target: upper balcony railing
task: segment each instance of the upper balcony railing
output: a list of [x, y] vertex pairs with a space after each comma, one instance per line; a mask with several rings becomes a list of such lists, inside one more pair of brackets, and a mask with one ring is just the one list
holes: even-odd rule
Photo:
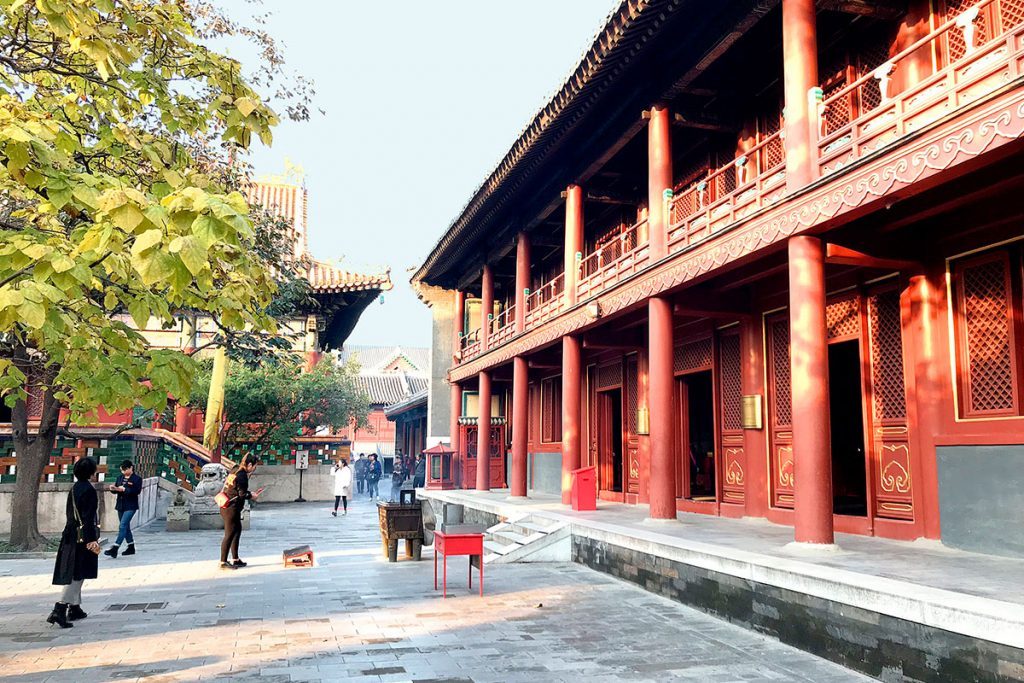
[[463, 362], [472, 358], [480, 354], [481, 350], [480, 337], [480, 329], [478, 328], [464, 335], [460, 338], [461, 352], [461, 359]]
[[[818, 99], [817, 109], [812, 112], [812, 159], [817, 177], [825, 177], [978, 100], [1024, 74], [1024, 0], [980, 0], [868, 73], [822, 98], [820, 89], [813, 89], [809, 97]], [[783, 199], [786, 194], [786, 158], [784, 134], [779, 130], [673, 196], [666, 198], [668, 252], [675, 253]], [[577, 263], [576, 300], [583, 301], [612, 287], [649, 266], [649, 225], [645, 219], [604, 243]], [[565, 279], [562, 273], [526, 297], [525, 328], [530, 331], [558, 315], [565, 307]], [[510, 307], [491, 323], [490, 347], [515, 337], [514, 307]], [[480, 354], [479, 329], [462, 338], [463, 361]]]
[[488, 346], [491, 347], [511, 339], [515, 333], [516, 306], [512, 304], [499, 313], [498, 316], [490, 321], [491, 330], [488, 339]]
[[[1024, 6], [1005, 0], [981, 0], [894, 56], [880, 66], [827, 97], [820, 103], [817, 152], [820, 175], [827, 175], [876, 150], [927, 125], [1005, 84], [1020, 74], [1021, 61], [1013, 57], [1021, 52], [1021, 35], [1024, 28]], [[930, 75], [899, 89], [902, 82], [910, 83], [923, 55], [927, 55], [928, 68], [934, 63], [942, 65]]]
[[709, 173], [707, 177], [693, 184], [671, 200], [669, 216], [669, 251], [675, 251], [703, 238], [761, 208], [778, 201], [785, 193], [785, 153], [781, 131], [767, 137], [727, 164]]
[[552, 317], [563, 308], [564, 298], [564, 274], [560, 274], [553, 279], [535, 291], [531, 292], [526, 299], [525, 329], [535, 328], [545, 320]]
[[577, 298], [581, 299], [591, 296], [608, 288], [646, 267], [648, 261], [647, 220], [644, 219], [621, 233], [613, 236], [578, 263]]

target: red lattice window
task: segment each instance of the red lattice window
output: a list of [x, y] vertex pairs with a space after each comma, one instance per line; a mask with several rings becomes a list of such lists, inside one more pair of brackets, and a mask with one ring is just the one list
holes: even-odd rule
[[[974, 43], [976, 47], [982, 45], [992, 36], [993, 4], [1001, 4], [997, 2], [981, 9], [978, 18], [974, 23], [975, 30]], [[948, 62], [959, 60], [966, 55], [966, 42], [962, 31], [958, 27], [946, 33], [946, 57]], [[945, 0], [945, 7], [946, 13], [945, 20], [954, 19], [966, 10], [977, 4], [978, 0]]]
[[557, 376], [542, 381], [541, 386], [541, 441], [548, 443], [561, 441], [562, 435], [562, 400], [561, 377]]
[[826, 326], [829, 340], [849, 336], [856, 336], [860, 334], [859, 300], [855, 297], [850, 297], [828, 303], [826, 307]]
[[786, 427], [792, 425], [792, 406], [789, 321], [784, 318], [770, 322], [771, 360], [771, 373], [773, 398], [771, 402], [774, 425], [778, 427]]
[[868, 297], [868, 306], [873, 382], [873, 411], [876, 420], [897, 420], [906, 418], [906, 403], [899, 293], [895, 289]]
[[528, 397], [529, 403], [528, 416], [529, 414], [528, 427], [528, 440], [532, 443], [538, 443], [540, 434], [539, 430], [540, 398], [540, 386], [532, 383], [529, 387], [529, 392]]
[[961, 393], [961, 409], [963, 417], [983, 417], [1020, 415], [1020, 350], [1017, 346], [1021, 316], [1019, 289], [1020, 265], [1020, 248], [996, 250], [955, 264], [957, 349], [959, 364], [959, 385]]
[[622, 381], [621, 362], [617, 362], [599, 366], [597, 374], [597, 389], [607, 389], [617, 387], [621, 385]]
[[[780, 166], [784, 163], [785, 159], [784, 141], [778, 136], [769, 141], [761, 150], [759, 165], [760, 172], [764, 172]], [[770, 138], [781, 129], [782, 121], [780, 113], [761, 117], [758, 123], [759, 133], [759, 142]]]
[[688, 372], [698, 370], [709, 369], [712, 364], [712, 339], [709, 337], [704, 339], [675, 346], [673, 364], [674, 372]]
[[724, 430], [738, 430], [742, 429], [741, 410], [741, 399], [742, 395], [740, 337], [738, 333], [729, 333], [721, 336], [719, 340], [720, 387], [721, 395], [722, 425]]

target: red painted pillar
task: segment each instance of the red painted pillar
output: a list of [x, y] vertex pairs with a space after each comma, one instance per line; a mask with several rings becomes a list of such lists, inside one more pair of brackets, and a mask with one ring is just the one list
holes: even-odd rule
[[525, 330], [526, 301], [531, 281], [530, 274], [531, 262], [529, 237], [526, 232], [520, 232], [517, 237], [515, 292], [515, 331], [518, 335]]
[[[787, 189], [791, 192], [805, 186], [817, 177], [816, 163], [816, 136], [812, 140], [811, 113], [808, 101], [808, 90], [818, 86], [817, 50], [814, 0], [782, 0], [783, 22], [783, 57], [785, 109], [785, 136]], [[815, 149], [812, 154], [812, 143]]]
[[580, 467], [581, 425], [581, 378], [582, 374], [581, 343], [578, 337], [564, 336], [562, 340], [562, 456], [562, 504], [570, 504], [571, 482], [571, 472]]
[[190, 418], [190, 410], [187, 405], [183, 405], [179, 404], [175, 409], [175, 413], [174, 432], [184, 435], [188, 435]]
[[667, 255], [667, 235], [668, 217], [665, 208], [665, 192], [673, 187], [671, 141], [671, 127], [670, 112], [665, 105], [656, 105], [651, 109], [648, 127], [648, 165], [649, 181], [648, 204], [648, 224], [650, 261], [656, 261]]
[[458, 290], [454, 290], [453, 320], [453, 358], [457, 359], [461, 359], [462, 339], [465, 332], [465, 292]]
[[916, 437], [920, 477], [914, 488], [920, 490], [921, 496], [915, 496], [915, 515], [923, 519], [924, 534], [927, 538], [941, 539], [935, 436], [943, 432], [943, 407], [947, 405], [946, 398], [952, 394], [948, 371], [949, 366], [940, 352], [940, 333], [943, 328], [941, 311], [945, 310], [943, 295], [943, 271], [932, 274], [919, 274], [912, 276], [906, 293], [910, 309], [910, 330], [909, 340], [913, 364], [914, 408], [916, 412], [916, 424], [911, 424], [911, 435]]
[[485, 264], [482, 271], [481, 284], [480, 336], [481, 352], [486, 351], [489, 345], [489, 338], [494, 306], [494, 292], [493, 271], [490, 265]]
[[741, 352], [742, 364], [741, 385], [743, 395], [762, 395], [762, 429], [744, 429], [744, 457], [746, 465], [745, 492], [746, 515], [762, 517], [767, 515], [768, 501], [768, 474], [766, 448], [767, 415], [765, 409], [766, 404], [764, 388], [764, 358], [762, 340], [762, 322], [760, 316], [741, 322]]
[[305, 352], [303, 372], [308, 373], [313, 371], [313, 370], [320, 361], [322, 357], [322, 352], [314, 350]]
[[459, 418], [461, 417], [462, 405], [462, 387], [457, 383], [453, 381], [450, 385], [450, 440], [449, 444], [452, 450], [458, 455], [459, 453]]
[[512, 463], [510, 487], [510, 494], [514, 497], [525, 497], [527, 493], [527, 449], [529, 412], [528, 393], [528, 365], [525, 357], [517, 356], [513, 362], [513, 389], [512, 408], [513, 412], [512, 427]]
[[791, 363], [792, 383], [792, 433], [795, 474], [795, 541], [816, 544], [830, 544], [834, 542], [828, 382], [828, 358], [825, 313], [824, 250], [820, 239], [808, 236], [796, 236], [788, 240], [789, 265]]
[[480, 371], [479, 376], [479, 409], [477, 455], [476, 489], [482, 491], [490, 491], [490, 438], [491, 416], [491, 376], [489, 371]]
[[578, 265], [577, 254], [582, 254], [584, 233], [583, 198], [583, 192], [581, 187], [577, 185], [571, 185], [567, 188], [566, 195], [564, 266], [565, 301], [567, 307], [574, 306], [577, 300], [576, 287], [578, 277]]
[[648, 300], [649, 322], [649, 378], [648, 382], [650, 437], [650, 481], [649, 485], [650, 515], [652, 519], [676, 519], [675, 492], [675, 473], [673, 427], [673, 324], [671, 303], [666, 298], [654, 297]]

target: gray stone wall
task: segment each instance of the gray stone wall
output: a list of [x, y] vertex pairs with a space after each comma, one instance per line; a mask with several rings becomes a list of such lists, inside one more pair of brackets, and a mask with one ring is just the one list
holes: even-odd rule
[[939, 479], [939, 498], [942, 542], [946, 545], [967, 550], [1014, 557], [1024, 557], [1024, 445], [1007, 446], [950, 446], [937, 448], [937, 463]]
[[439, 441], [449, 442], [450, 437], [450, 387], [447, 381], [447, 373], [451, 366], [453, 353], [454, 315], [454, 295], [452, 291], [436, 288], [422, 287], [421, 296], [431, 309], [432, 317], [432, 329], [430, 383], [428, 402], [428, 446]]
[[[38, 526], [40, 533], [51, 536], [59, 533], [64, 529], [66, 522], [66, 504], [68, 493], [74, 485], [70, 482], [41, 483], [37, 504]], [[143, 479], [143, 488], [139, 497], [140, 509], [133, 518], [132, 527], [134, 529], [148, 523], [162, 514], [161, 510], [166, 510], [166, 502], [161, 509], [159, 492], [160, 479], [156, 477]], [[114, 531], [118, 529], [119, 519], [115, 509], [116, 495], [107, 490], [113, 481], [109, 481], [97, 485], [100, 525], [102, 531]], [[11, 523], [11, 511], [13, 502], [15, 483], [0, 484], [0, 534], [6, 535], [10, 533]]]
[[[561, 453], [529, 453], [527, 459], [527, 482], [532, 482], [532, 487], [529, 488], [528, 493], [533, 491], [545, 493], [559, 494], [561, 490]], [[506, 455], [506, 468], [507, 476], [511, 478], [512, 466], [512, 455], [510, 451]]]
[[884, 681], [983, 681], [987, 682], [1020, 681], [1024, 675], [1024, 651], [820, 598], [689, 565], [581, 536], [573, 536], [573, 558], [575, 562], [638, 585], [651, 591]]

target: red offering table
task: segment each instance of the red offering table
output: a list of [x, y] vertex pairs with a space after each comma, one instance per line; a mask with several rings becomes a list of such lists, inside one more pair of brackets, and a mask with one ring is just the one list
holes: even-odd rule
[[450, 527], [445, 532], [434, 531], [434, 589], [437, 590], [437, 561], [438, 555], [442, 556], [442, 574], [443, 597], [446, 597], [447, 559], [449, 555], [455, 556], [462, 555], [469, 556], [469, 587], [472, 588], [472, 556], [478, 556], [479, 570], [480, 597], [483, 596], [484, 573], [483, 546], [484, 533], [468, 529], [464, 531]]

